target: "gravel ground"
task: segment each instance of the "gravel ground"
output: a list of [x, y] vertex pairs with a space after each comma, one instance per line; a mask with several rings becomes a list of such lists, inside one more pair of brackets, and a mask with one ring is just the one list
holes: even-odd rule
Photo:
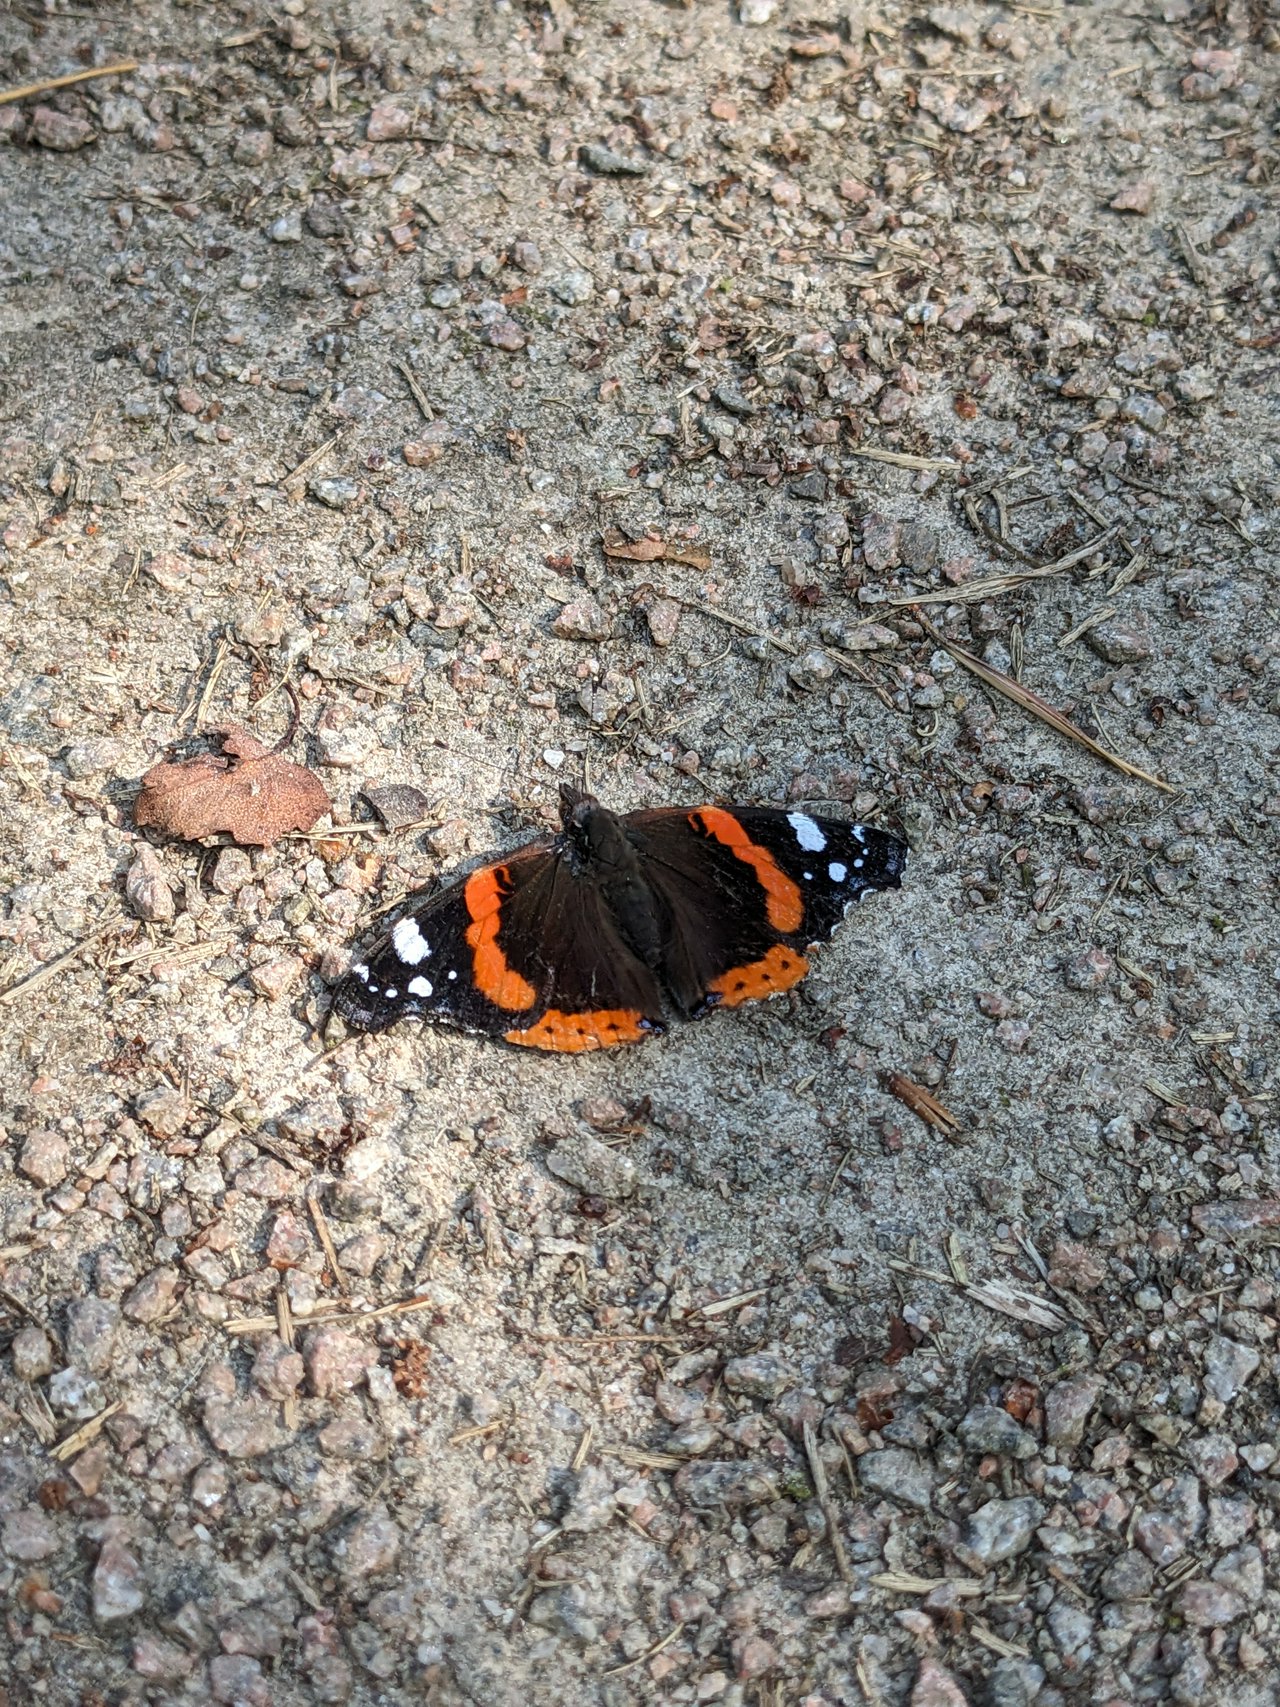
[[[1280, 1701], [1280, 1396], [1277, 1392], [1277, 532], [1276, 25], [1251, 3], [807, 8], [802, 0], [177, 5], [11, 0], [0, 17], [0, 88], [134, 60], [134, 67], [0, 105], [0, 786], [4, 805], [0, 1223], [0, 1703], [720, 1704], [724, 1707], [1099, 1707]], [[915, 849], [904, 890], [868, 901], [795, 996], [613, 1054], [558, 1060], [413, 1025], [318, 1056], [318, 1034], [353, 938], [407, 890], [546, 826], [560, 780], [588, 781], [608, 803], [801, 802], [897, 828]], [[322, 777], [332, 818], [265, 851], [142, 839], [131, 814], [142, 772], [233, 719], [272, 743], [289, 724], [288, 680], [303, 712], [292, 754]]]

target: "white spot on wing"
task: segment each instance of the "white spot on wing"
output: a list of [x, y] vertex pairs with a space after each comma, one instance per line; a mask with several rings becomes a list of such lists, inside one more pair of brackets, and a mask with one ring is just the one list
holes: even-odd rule
[[368, 985], [369, 977], [369, 968], [367, 964], [363, 963], [352, 964], [351, 973], [363, 982]]
[[431, 954], [430, 946], [422, 935], [414, 918], [405, 918], [398, 922], [392, 932], [392, 943], [398, 957], [408, 965], [417, 965]]
[[863, 858], [859, 857], [854, 860], [854, 869], [859, 870], [863, 868], [864, 864]]
[[411, 979], [408, 984], [408, 990], [410, 994], [424, 998], [430, 997], [433, 992], [433, 984], [427, 979], [419, 975]]
[[844, 882], [847, 876], [847, 868], [843, 863], [833, 862], [828, 866], [828, 875], [831, 881], [838, 884]]
[[860, 825], [852, 825], [850, 827], [855, 838], [860, 844], [864, 844], [865, 840], [864, 827]]
[[788, 821], [795, 833], [800, 847], [806, 851], [819, 852], [826, 847], [826, 838], [817, 823], [805, 813], [793, 812], [788, 815]]
[[813, 873], [810, 871], [805, 871], [803, 874], [805, 881], [813, 881]]
[[389, 987], [384, 992], [386, 1000], [394, 1000], [398, 998], [399, 992], [397, 988]]
[[456, 970], [450, 970], [448, 973], [448, 979], [451, 981], [455, 981], [458, 977]]

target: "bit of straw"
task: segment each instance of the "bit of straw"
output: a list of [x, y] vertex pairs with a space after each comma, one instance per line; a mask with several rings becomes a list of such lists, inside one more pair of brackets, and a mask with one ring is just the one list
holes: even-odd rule
[[1001, 695], [1017, 704], [1060, 734], [1086, 749], [1111, 766], [1168, 794], [1174, 794], [1178, 791], [1167, 782], [1120, 757], [1081, 731], [1060, 712], [1040, 696], [1001, 672], [994, 669], [940, 632], [917, 607], [913, 607], [917, 619], [928, 635], [961, 665]]
[[323, 1207], [314, 1191], [309, 1190], [306, 1195], [307, 1204], [319, 1240], [323, 1249], [336, 1285], [344, 1293], [349, 1293], [350, 1289], [340, 1264], [337, 1252]]
[[806, 1419], [803, 1424], [803, 1440], [818, 1503], [826, 1523], [826, 1530], [840, 1577], [847, 1584], [852, 1584], [854, 1579], [840, 1530], [838, 1519], [830, 1493], [824, 1465], [819, 1452], [817, 1439], [812, 1423]]
[[0, 91], [0, 104], [6, 104], [94, 79], [129, 73], [138, 69], [138, 61], [130, 59], [99, 67], [88, 68], [75, 72]]
[[960, 466], [955, 460], [947, 458], [930, 458], [909, 453], [901, 453], [874, 447], [850, 447], [849, 454], [855, 457], [881, 462], [909, 469], [924, 471], [943, 471], [956, 469]]
[[894, 1072], [886, 1079], [886, 1089], [924, 1122], [950, 1138], [961, 1128], [959, 1118], [937, 1100], [927, 1088], [918, 1085], [902, 1074]]
[[15, 1000], [18, 996], [32, 994], [75, 960], [116, 925], [120, 922], [121, 914], [114, 912], [72, 948], [43, 966], [30, 976], [9, 986], [0, 993], [0, 1004]]
[[123, 1409], [123, 1400], [118, 1400], [108, 1406], [51, 1449], [50, 1456], [61, 1462], [75, 1456], [99, 1434], [109, 1419]]
[[685, 1628], [684, 1622], [678, 1622], [666, 1635], [644, 1652], [635, 1658], [601, 1673], [602, 1678], [620, 1675], [645, 1663], [676, 1641]]

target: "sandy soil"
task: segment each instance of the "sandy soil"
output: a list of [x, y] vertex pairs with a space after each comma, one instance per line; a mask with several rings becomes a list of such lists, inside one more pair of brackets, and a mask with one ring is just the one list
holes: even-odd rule
[[[4, 907], [0, 1010], [0, 1703], [755, 1703], [760, 1707], [1051, 1707], [1278, 1700], [1277, 1122], [1277, 413], [1276, 24], [1247, 3], [809, 8], [795, 0], [675, 3], [11, 4], [0, 14], [0, 91], [127, 61], [134, 67], [0, 104], [0, 762]], [[316, 1033], [353, 941], [406, 891], [546, 828], [560, 780], [586, 781], [610, 804], [796, 802], [894, 827], [914, 846], [905, 888], [864, 904], [793, 999], [713, 1018], [631, 1051], [559, 1060], [415, 1025], [317, 1057]], [[131, 816], [142, 772], [233, 719], [273, 742], [289, 723], [288, 680], [303, 710], [293, 754], [323, 779], [332, 818], [263, 852], [141, 838]], [[389, 829], [363, 793], [416, 788]]]

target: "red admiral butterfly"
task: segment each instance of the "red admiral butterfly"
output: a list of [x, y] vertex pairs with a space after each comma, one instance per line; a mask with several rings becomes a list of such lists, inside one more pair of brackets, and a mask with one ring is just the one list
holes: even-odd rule
[[404, 1016], [422, 1016], [544, 1050], [578, 1052], [642, 1040], [665, 1032], [668, 1012], [685, 1018], [778, 993], [798, 983], [809, 969], [805, 948], [830, 934], [865, 891], [899, 887], [907, 852], [905, 844], [879, 829], [784, 810], [747, 807], [660, 808], [616, 816], [590, 796], [562, 788], [560, 836], [534, 842], [432, 894], [408, 911], [339, 984], [332, 1005], [357, 1030], [376, 1031]]

